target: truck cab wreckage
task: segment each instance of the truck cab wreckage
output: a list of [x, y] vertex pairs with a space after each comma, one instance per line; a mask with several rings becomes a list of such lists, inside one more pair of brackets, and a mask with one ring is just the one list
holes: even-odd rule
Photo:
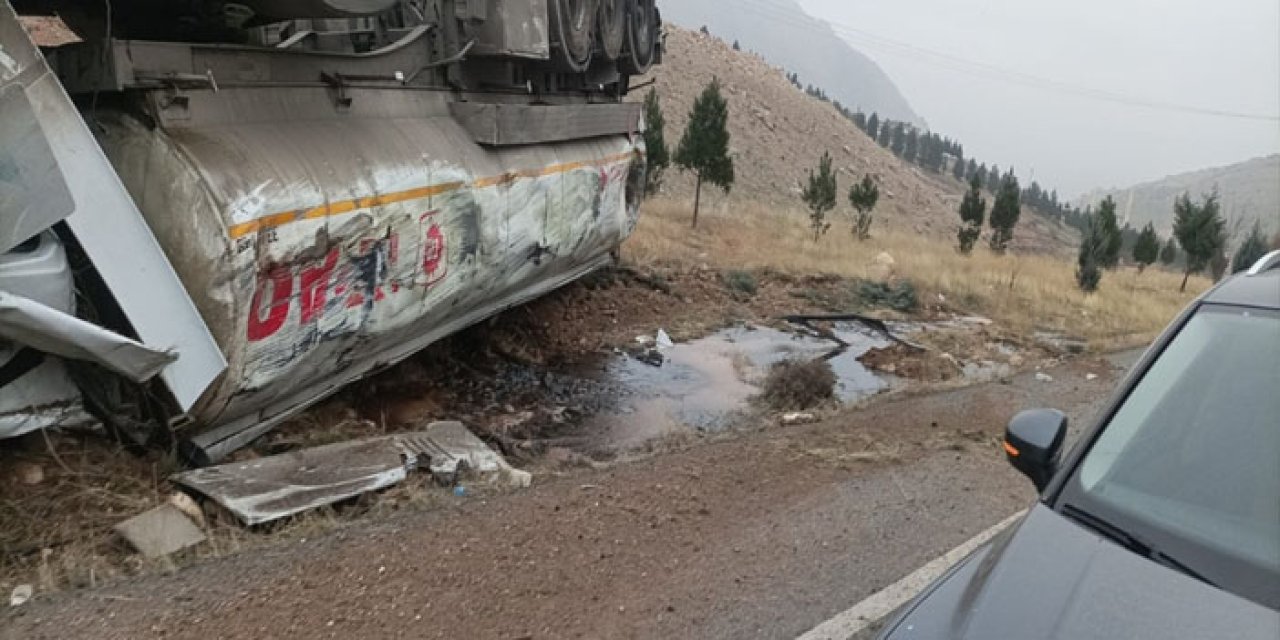
[[[0, 0], [0, 439], [50, 427], [99, 422], [118, 436], [139, 444], [176, 442], [197, 466], [215, 462], [345, 385], [390, 366], [444, 337], [605, 266], [636, 224], [646, 170], [639, 105], [623, 102], [635, 79], [661, 60], [660, 16], [653, 0], [108, 0], [100, 2]], [[42, 20], [70, 27], [64, 39], [32, 27]]]

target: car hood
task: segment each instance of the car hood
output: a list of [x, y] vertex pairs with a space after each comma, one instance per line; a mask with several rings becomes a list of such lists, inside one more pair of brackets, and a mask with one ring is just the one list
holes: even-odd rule
[[1213, 587], [1133, 553], [1067, 519], [1038, 503], [1023, 521], [965, 560], [914, 604], [886, 637], [892, 640], [927, 639], [1043, 638], [1048, 639], [1115, 638], [1164, 640], [1218, 638], [1273, 640], [1280, 637], [1280, 613]]

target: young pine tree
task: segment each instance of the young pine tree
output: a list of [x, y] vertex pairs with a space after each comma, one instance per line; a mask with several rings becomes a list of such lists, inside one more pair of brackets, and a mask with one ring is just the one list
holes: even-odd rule
[[1108, 269], [1114, 269], [1118, 264], [1120, 255], [1123, 245], [1123, 237], [1118, 222], [1116, 211], [1116, 204], [1113, 198], [1108, 196], [1100, 205], [1096, 218], [1105, 239], [1104, 249], [1101, 258], [1101, 267]]
[[1204, 195], [1199, 203], [1193, 202], [1187, 192], [1175, 202], [1174, 238], [1176, 237], [1186, 259], [1186, 266], [1180, 290], [1184, 293], [1190, 274], [1203, 272], [1216, 257], [1222, 255], [1222, 249], [1225, 244], [1225, 223], [1220, 213], [1219, 195], [1215, 192]]
[[644, 115], [646, 127], [644, 137], [646, 147], [647, 167], [645, 191], [647, 195], [653, 195], [660, 189], [664, 172], [671, 165], [670, 153], [665, 141], [665, 118], [655, 89], [650, 89], [645, 99], [644, 106]]
[[953, 162], [952, 169], [952, 175], [955, 180], [963, 182], [966, 178], [966, 167], [968, 166], [963, 156], [957, 156]]
[[819, 163], [817, 172], [810, 170], [808, 184], [803, 191], [802, 198], [810, 210], [811, 227], [813, 231], [815, 244], [830, 228], [830, 224], [826, 219], [826, 214], [836, 206], [838, 188], [836, 176], [832, 169], [832, 160], [829, 153], [825, 152]]
[[990, 221], [992, 232], [989, 243], [992, 250], [998, 253], [1004, 253], [1008, 248], [1014, 236], [1014, 230], [1019, 220], [1021, 213], [1021, 195], [1018, 181], [1011, 170], [999, 182], [991, 212]]
[[1133, 258], [1141, 274], [1146, 267], [1156, 262], [1159, 258], [1161, 247], [1161, 243], [1152, 223], [1148, 223], [1141, 231], [1133, 247]]
[[915, 163], [920, 156], [922, 136], [913, 128], [907, 133], [902, 156], [907, 163]]
[[962, 201], [959, 212], [962, 223], [958, 232], [959, 249], [962, 254], [969, 255], [980, 237], [982, 228], [985, 221], [986, 202], [981, 193], [981, 184], [975, 176], [970, 182], [970, 187]]
[[1101, 224], [1097, 215], [1087, 214], [1084, 219], [1084, 228], [1082, 234], [1082, 242], [1078, 255], [1078, 267], [1076, 273], [1077, 284], [1081, 290], [1087, 293], [1096, 292], [1103, 275], [1102, 261], [1107, 250], [1108, 234]]
[[1174, 237], [1170, 237], [1161, 252], [1160, 256], [1160, 260], [1163, 265], [1167, 267], [1173, 265], [1176, 261], [1178, 257], [1178, 251], [1177, 242]]
[[905, 124], [899, 122], [894, 124], [892, 132], [891, 149], [893, 153], [899, 157], [903, 157], [906, 149], [908, 135], [907, 134], [907, 128]]
[[878, 113], [873, 112], [867, 122], [867, 125], [865, 130], [867, 135], [873, 140], [877, 140], [880, 133], [880, 121]]
[[1239, 273], [1250, 268], [1268, 253], [1268, 244], [1259, 222], [1255, 221], [1250, 234], [1240, 246], [1233, 258], [1232, 267], [1232, 273]]
[[856, 213], [854, 227], [854, 237], [861, 241], [868, 239], [870, 235], [870, 230], [873, 220], [873, 211], [879, 199], [879, 190], [875, 180], [871, 175], [867, 174], [860, 183], [854, 184], [849, 193], [849, 200]]
[[695, 102], [689, 116], [689, 123], [681, 140], [674, 159], [677, 166], [694, 173], [696, 182], [693, 220], [692, 225], [696, 229], [700, 205], [700, 198], [703, 182], [708, 182], [723, 189], [727, 194], [733, 184], [735, 177], [733, 159], [729, 156], [728, 101], [722, 96], [719, 80], [714, 78]]
[[896, 129], [892, 121], [886, 120], [881, 123], [877, 142], [883, 147], [887, 149], [891, 147], [894, 140], [895, 130]]

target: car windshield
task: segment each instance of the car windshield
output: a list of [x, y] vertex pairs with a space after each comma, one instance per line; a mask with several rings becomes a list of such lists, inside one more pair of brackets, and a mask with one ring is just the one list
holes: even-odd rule
[[1191, 318], [1142, 378], [1087, 453], [1063, 495], [1063, 502], [1099, 515], [1150, 542], [1221, 587], [1274, 608], [1280, 607], [1280, 442], [1280, 315], [1252, 309], [1207, 307]]

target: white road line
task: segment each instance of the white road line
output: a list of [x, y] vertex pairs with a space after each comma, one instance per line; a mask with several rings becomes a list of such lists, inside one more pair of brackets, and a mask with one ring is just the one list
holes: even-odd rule
[[943, 555], [931, 561], [897, 582], [878, 592], [800, 636], [797, 640], [846, 640], [888, 615], [907, 602], [945, 572], [973, 551], [1026, 514], [1023, 510], [979, 534]]

